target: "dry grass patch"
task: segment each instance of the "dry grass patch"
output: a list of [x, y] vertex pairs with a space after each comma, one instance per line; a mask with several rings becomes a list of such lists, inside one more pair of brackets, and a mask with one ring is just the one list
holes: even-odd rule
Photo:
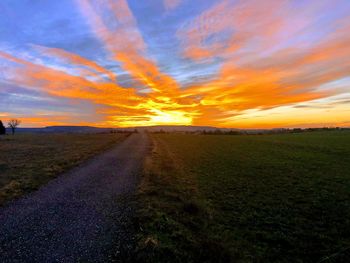
[[113, 146], [125, 138], [126, 134], [20, 134], [13, 136], [0, 136], [0, 206], [6, 202], [30, 192], [36, 189], [58, 175], [77, 165], [91, 157]]

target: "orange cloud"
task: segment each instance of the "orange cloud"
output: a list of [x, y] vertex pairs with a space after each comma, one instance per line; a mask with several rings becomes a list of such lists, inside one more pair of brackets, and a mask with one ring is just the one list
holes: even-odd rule
[[88, 0], [78, 0], [79, 6], [85, 16], [90, 23], [90, 25], [96, 35], [104, 44], [107, 49], [111, 52], [114, 59], [121, 63], [121, 66], [131, 74], [136, 79], [147, 86], [155, 92], [163, 92], [167, 93], [176, 91], [177, 87], [176, 81], [160, 71], [155, 63], [141, 54], [145, 52], [146, 47], [142, 37], [137, 28], [136, 22], [125, 0], [116, 1], [106, 0], [100, 0], [95, 2], [100, 6], [104, 6], [107, 13], [114, 15], [114, 18], [118, 25], [116, 28], [110, 29], [103, 21], [103, 16], [94, 11], [93, 4]]
[[[350, 59], [349, 46], [349, 37], [343, 36], [347, 30], [346, 19], [339, 24], [337, 32], [329, 35], [322, 41], [306, 49], [294, 49], [289, 48], [281, 49], [264, 56], [264, 51], [282, 41], [286, 38], [286, 32], [283, 32], [295, 18], [283, 12], [291, 8], [285, 8], [288, 2], [284, 1], [241, 1], [234, 3], [225, 0], [218, 3], [194, 19], [178, 32], [178, 37], [182, 39], [185, 57], [197, 60], [219, 57], [223, 59], [222, 65], [216, 78], [202, 85], [190, 87], [182, 93], [182, 96], [195, 96], [200, 97], [200, 111], [202, 115], [193, 121], [197, 124], [207, 124], [209, 119], [213, 124], [229, 126], [224, 119], [241, 115], [245, 110], [254, 109], [267, 109], [332, 96], [337, 91], [327, 90], [318, 91], [319, 85], [348, 76]], [[298, 17], [300, 21], [298, 28], [307, 27], [311, 22], [309, 17], [302, 17], [325, 6], [321, 4], [302, 12]], [[253, 39], [260, 39], [254, 51], [246, 50]], [[291, 30], [288, 37], [295, 37], [296, 31]], [[215, 36], [221, 33], [225, 35], [225, 39]], [[209, 37], [213, 39], [209, 44], [205, 42]]]
[[50, 126], [61, 125], [65, 125], [70, 122], [75, 123], [76, 120], [68, 115], [63, 113], [56, 112], [55, 115], [43, 114], [30, 114], [32, 115], [24, 114], [3, 113], [0, 115], [3, 119], [4, 126], [11, 119], [15, 118], [21, 120], [21, 124], [25, 125], [27, 127], [41, 127]]
[[83, 66], [89, 69], [89, 73], [96, 77], [100, 78], [101, 76], [98, 75], [92, 72], [94, 71], [103, 75], [106, 75], [112, 82], [116, 82], [116, 75], [115, 73], [105, 69], [105, 68], [99, 65], [95, 62], [87, 59], [76, 54], [57, 48], [50, 48], [42, 46], [39, 46], [35, 45], [34, 47], [38, 49], [42, 54], [44, 54], [61, 59], [69, 63], [69, 64], [73, 64], [81, 66]]
[[[121, 87], [116, 82], [116, 74], [95, 62], [73, 53], [61, 49], [35, 46], [41, 55], [59, 59], [80, 69], [78, 76], [51, 66], [47, 66], [0, 51], [0, 58], [12, 64], [4, 69], [6, 80], [18, 85], [45, 92], [51, 96], [85, 100], [96, 107], [96, 113], [104, 117], [98, 125], [132, 126], [166, 124], [185, 124], [254, 127], [254, 123], [261, 126], [303, 124], [307, 119], [293, 116], [303, 112], [292, 107], [299, 103], [307, 103], [337, 94], [340, 89], [329, 89], [321, 86], [330, 82], [349, 76], [350, 54], [349, 20], [338, 21], [334, 30], [315, 43], [291, 44], [287, 41], [295, 38], [301, 30], [308, 31], [313, 18], [310, 14], [324, 8], [323, 4], [312, 5], [298, 14], [291, 13], [290, 2], [277, 0], [263, 1], [254, 0], [233, 2], [228, 0], [217, 2], [210, 8], [184, 25], [176, 34], [182, 44], [182, 55], [187, 59], [196, 61], [203, 60], [208, 63], [219, 60], [217, 75], [206, 81], [183, 88], [173, 77], [161, 71], [156, 62], [147, 55], [148, 49], [126, 0], [77, 0], [78, 5], [95, 34], [109, 53], [111, 59], [138, 82], [139, 86], [128, 88]], [[31, 123], [62, 123], [72, 121], [64, 116], [59, 116], [51, 121], [45, 117], [32, 116], [25, 120]], [[323, 110], [314, 110], [308, 117], [320, 125]], [[346, 123], [345, 114], [334, 113], [323, 115], [331, 118], [342, 117], [334, 123]], [[170, 13], [181, 1], [164, 1], [164, 5]], [[148, 91], [142, 93], [138, 91], [146, 86]], [[335, 108], [341, 111], [346, 110], [343, 106]]]
[[[43, 91], [53, 96], [72, 98], [87, 100], [99, 105], [98, 113], [107, 116], [104, 125], [132, 126], [137, 125], [149, 125], [170, 123], [175, 124], [180, 124], [185, 122], [189, 124], [192, 122], [192, 116], [181, 108], [186, 106], [175, 103], [168, 97], [160, 96], [141, 96], [136, 94], [135, 89], [129, 88], [122, 88], [111, 82], [95, 82], [85, 79], [84, 77], [71, 75], [62, 71], [33, 63], [4, 52], [1, 53], [3, 58], [21, 65], [12, 69], [10, 80], [17, 85]], [[34, 123], [36, 120], [38, 124], [41, 119], [28, 119], [28, 123]]]

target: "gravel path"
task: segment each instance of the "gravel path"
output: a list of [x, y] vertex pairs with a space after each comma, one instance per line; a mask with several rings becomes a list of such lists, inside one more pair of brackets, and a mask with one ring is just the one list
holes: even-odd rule
[[37, 191], [0, 209], [0, 262], [107, 262], [116, 257], [115, 252], [132, 247], [132, 236], [129, 229], [130, 225], [129, 217], [132, 210], [128, 205], [128, 198], [135, 190], [139, 173], [142, 167], [144, 157], [149, 149], [149, 137], [145, 134], [133, 134], [124, 141], [111, 150], [97, 157], [59, 177]]

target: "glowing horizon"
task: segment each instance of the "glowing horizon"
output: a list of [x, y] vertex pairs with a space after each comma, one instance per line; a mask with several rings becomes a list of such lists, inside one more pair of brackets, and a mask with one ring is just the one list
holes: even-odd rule
[[221, 127], [249, 128], [350, 126], [350, 33], [350, 2], [345, 0], [299, 1], [273, 0], [240, 0], [152, 0], [148, 1], [128, 0], [89, 0], [35, 1], [5, 0], [0, 3], [0, 108], [0, 118], [4, 123], [10, 118], [21, 118], [24, 127], [37, 127], [55, 125], [87, 125], [103, 127], [118, 127], [164, 125], [207, 125]]

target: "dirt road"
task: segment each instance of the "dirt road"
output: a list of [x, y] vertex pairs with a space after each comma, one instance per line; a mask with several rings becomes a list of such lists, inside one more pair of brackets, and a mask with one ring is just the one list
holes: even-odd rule
[[134, 192], [145, 155], [149, 149], [149, 137], [145, 134], [133, 134], [124, 141], [111, 150], [95, 158], [52, 181], [36, 192], [24, 198], [11, 203], [0, 209], [0, 262], [107, 262], [121, 254], [132, 247], [132, 236], [129, 229], [130, 225], [129, 217], [132, 212], [128, 202], [128, 197]]

